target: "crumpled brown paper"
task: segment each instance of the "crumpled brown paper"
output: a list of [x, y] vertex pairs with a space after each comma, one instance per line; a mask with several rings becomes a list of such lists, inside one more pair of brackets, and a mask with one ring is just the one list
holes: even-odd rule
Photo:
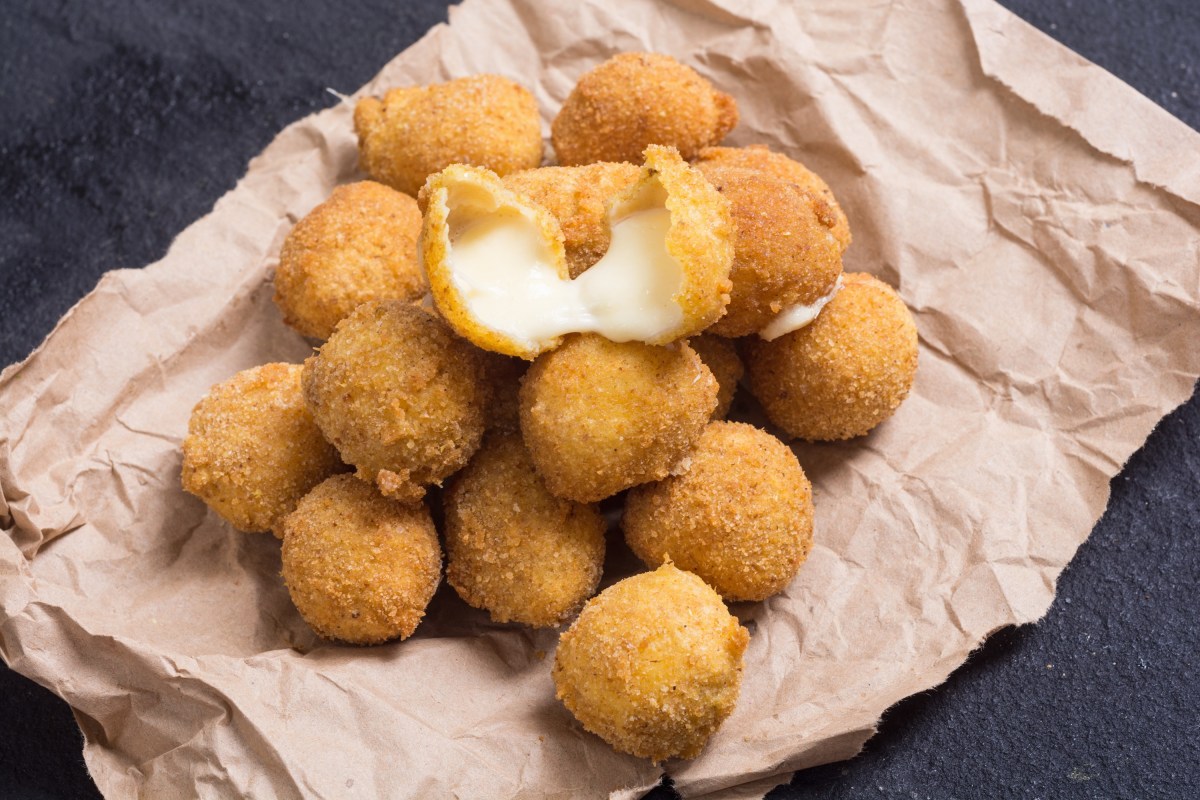
[[[674, 54], [737, 97], [743, 115], [733, 143], [765, 142], [805, 161], [833, 186], [856, 230], [846, 269], [870, 271], [895, 284], [918, 316], [922, 360], [914, 393], [891, 422], [855, 443], [796, 447], [816, 491], [816, 549], [785, 595], [735, 608], [753, 632], [738, 708], [699, 759], [666, 765], [684, 796], [756, 797], [792, 770], [853, 755], [890, 704], [943, 680], [990, 631], [1039, 618], [1051, 603], [1056, 578], [1105, 507], [1109, 480], [1165, 413], [1188, 397], [1200, 367], [1200, 137], [1123, 84], [986, 1], [800, 2], [470, 0], [361, 91], [494, 71], [532, 86], [548, 121], [580, 74], [614, 52], [644, 48]], [[292, 608], [280, 580], [277, 541], [234, 532], [179, 489], [180, 444], [190, 409], [211, 385], [252, 364], [304, 358], [310, 348], [283, 325], [269, 297], [274, 256], [291, 223], [357, 173], [348, 102], [285, 129], [212, 213], [181, 234], [163, 260], [143, 270], [110, 272], [29, 359], [0, 380], [0, 652], [9, 664], [68, 700], [86, 736], [85, 760], [108, 796], [439, 797], [635, 797], [657, 782], [661, 769], [618, 753], [580, 729], [554, 697], [549, 672], [556, 635], [491, 624], [443, 588], [416, 638], [368, 650], [317, 641]]]

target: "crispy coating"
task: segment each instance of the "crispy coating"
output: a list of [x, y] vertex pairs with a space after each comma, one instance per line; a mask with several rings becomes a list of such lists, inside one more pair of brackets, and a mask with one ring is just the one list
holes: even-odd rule
[[197, 496], [235, 528], [248, 532], [273, 531], [279, 536], [279, 522], [313, 486], [343, 468], [336, 450], [326, 441], [305, 404], [301, 390], [301, 365], [272, 363], [239, 372], [229, 380], [215, 386], [194, 408], [183, 444], [182, 487]]
[[355, 109], [354, 122], [359, 141], [360, 166], [374, 179], [415, 197], [427, 177], [451, 164], [460, 163], [485, 167], [501, 175], [538, 166], [543, 154], [539, 113], [531, 91], [505, 77], [483, 74], [428, 86], [389, 89], [382, 100], [371, 97], [361, 99]]
[[298, 222], [284, 241], [274, 281], [276, 300], [286, 323], [305, 336], [326, 340], [339, 322], [365, 301], [382, 299], [419, 300], [428, 288], [417, 261], [417, 241], [421, 226], [421, 216], [413, 198], [370, 180], [336, 187], [330, 197]]
[[733, 342], [725, 338], [706, 333], [688, 340], [689, 344], [713, 374], [719, 385], [717, 405], [710, 419], [716, 420], [723, 419], [728, 415], [739, 384], [744, 374], [744, 366]]
[[651, 569], [671, 560], [679, 568], [695, 573], [729, 601], [758, 601], [780, 592], [792, 578], [811, 550], [814, 514], [811, 485], [792, 451], [775, 437], [751, 425], [721, 421], [710, 423], [690, 455], [687, 472], [630, 490], [621, 523], [628, 545]]
[[657, 762], [674, 757], [695, 758], [735, 706], [740, 689], [744, 654], [750, 635], [727, 610], [719, 596], [698, 577], [667, 564], [654, 571], [627, 578], [594, 597], [560, 640], [552, 672], [557, 696], [587, 730], [601, 737], [617, 750]]
[[917, 329], [908, 308], [891, 287], [864, 273], [847, 273], [842, 287], [811, 325], [771, 341], [748, 340], [745, 355], [750, 388], [771, 421], [792, 437], [821, 441], [838, 440], [863, 435], [891, 416], [908, 394], [914, 380], [918, 360]]
[[583, 502], [596, 502], [629, 487], [666, 477], [680, 462], [698, 439], [717, 403], [718, 383], [709, 370], [686, 343], [662, 347], [635, 342], [615, 343], [594, 334], [570, 336], [562, 347], [535, 360], [523, 380], [520, 393], [521, 429], [535, 466], [553, 495]]
[[812, 304], [832, 290], [842, 270], [841, 247], [829, 229], [832, 217], [822, 212], [826, 205], [818, 196], [791, 183], [781, 182], [749, 169], [708, 167], [704, 173], [716, 188], [729, 199], [735, 228], [734, 261], [730, 276], [733, 284], [730, 302], [725, 315], [710, 328], [711, 332], [728, 337], [740, 337], [760, 331], [782, 310], [798, 304]]
[[720, 142], [738, 122], [736, 100], [718, 91], [698, 73], [667, 55], [652, 53], [626, 53], [615, 56], [583, 75], [563, 104], [552, 124], [552, 143], [560, 164], [569, 166], [604, 161], [637, 162], [648, 144], [674, 146], [687, 161], [695, 157], [701, 148]]
[[420, 621], [440, 581], [441, 553], [434, 525], [427, 508], [422, 503], [406, 504], [383, 497], [374, 486], [349, 475], [338, 475], [316, 486], [283, 521], [282, 574], [292, 600], [303, 618], [320, 636], [356, 644], [374, 644], [411, 635]]
[[573, 615], [595, 591], [600, 580], [604, 558], [606, 524], [596, 507], [551, 496], [536, 472], [519, 434], [491, 436], [444, 494], [448, 581], [468, 605], [487, 610], [495, 622], [516, 622], [535, 627], [557, 626]]
[[638, 180], [640, 170], [635, 164], [620, 162], [600, 162], [576, 167], [550, 166], [513, 173], [502, 178], [506, 187], [547, 209], [557, 220], [562, 230], [569, 273], [571, 278], [577, 277], [598, 261], [608, 249], [611, 239], [608, 211], [609, 203]]
[[406, 501], [421, 499], [428, 485], [437, 483], [463, 466], [478, 447], [484, 428], [484, 407], [489, 395], [484, 379], [480, 353], [454, 336], [442, 321], [419, 307], [398, 301], [374, 301], [362, 305], [338, 325], [332, 336], [304, 366], [303, 382], [305, 398], [321, 430], [363, 480], [375, 481], [384, 495]]
[[530, 364], [522, 359], [479, 350], [483, 362], [484, 378], [490, 392], [490, 400], [486, 407], [486, 422], [487, 430], [505, 433], [516, 433], [520, 430], [519, 413], [519, 391], [521, 380]]
[[826, 201], [828, 208], [820, 208], [822, 215], [829, 214], [832, 218], [831, 231], [840, 244], [843, 251], [851, 244], [852, 236], [848, 220], [829, 186], [822, 178], [799, 162], [784, 155], [770, 151], [766, 145], [759, 144], [740, 148], [728, 147], [708, 147], [700, 151], [696, 164], [703, 172], [712, 167], [729, 167], [750, 169], [779, 180], [796, 184], [802, 188], [810, 191]]

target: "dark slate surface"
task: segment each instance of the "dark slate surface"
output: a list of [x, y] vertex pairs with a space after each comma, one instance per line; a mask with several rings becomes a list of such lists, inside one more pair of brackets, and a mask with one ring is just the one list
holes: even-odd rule
[[[203, 4], [6, 0], [0, 26], [0, 365], [22, 359], [107, 269], [146, 265], [163, 254], [171, 239], [233, 186], [246, 164], [286, 124], [335, 101], [324, 89], [352, 90], [447, 13], [441, 1], [344, 3], [213, 0]], [[1200, 399], [1198, 395], [1165, 420], [1115, 481], [1109, 510], [1060, 581], [1058, 599], [1042, 624], [998, 633], [941, 687], [903, 702], [886, 714], [880, 733], [857, 759], [804, 772], [772, 798], [1200, 798], [1200, 679], [1194, 591], [1200, 580]], [[1189, 0], [1006, 0], [1005, 4], [1046, 32], [1112, 71], [1194, 127], [1200, 127], [1200, 3]], [[24, 678], [0, 666], [0, 798], [98, 797], [80, 759], [81, 738], [64, 703]]]

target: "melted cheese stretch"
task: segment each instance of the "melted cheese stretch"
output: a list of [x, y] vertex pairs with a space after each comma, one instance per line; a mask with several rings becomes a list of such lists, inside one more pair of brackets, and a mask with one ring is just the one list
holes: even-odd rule
[[771, 341], [793, 331], [801, 329], [814, 321], [826, 304], [830, 302], [843, 285], [843, 278], [839, 275], [838, 279], [828, 293], [809, 304], [797, 304], [782, 311], [773, 318], [758, 334], [763, 340]]
[[611, 245], [602, 259], [573, 281], [557, 276], [549, 252], [537, 226], [518, 209], [508, 208], [467, 221], [459, 231], [452, 230], [449, 257], [456, 286], [476, 321], [516, 339], [535, 342], [572, 332], [596, 332], [615, 342], [652, 339], [682, 322], [683, 312], [674, 298], [683, 284], [682, 267], [666, 250], [666, 238], [670, 225], [670, 211], [658, 204], [637, 203], [642, 207], [616, 220], [611, 228]]

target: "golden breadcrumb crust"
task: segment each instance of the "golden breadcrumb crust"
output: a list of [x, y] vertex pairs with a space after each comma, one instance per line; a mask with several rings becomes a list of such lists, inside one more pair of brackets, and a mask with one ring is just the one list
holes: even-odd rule
[[239, 372], [230, 379], [213, 387], [193, 410], [183, 444], [182, 487], [202, 500], [238, 530], [253, 532], [273, 530], [279, 535], [278, 523], [311, 488], [343, 467], [335, 449], [326, 441], [305, 404], [301, 390], [301, 365], [272, 363]]
[[734, 708], [740, 689], [744, 654], [750, 635], [726, 609], [717, 593], [696, 576], [669, 565], [622, 580], [591, 600], [560, 640], [552, 672], [558, 697], [584, 727], [620, 751], [658, 762], [672, 757], [695, 758]]
[[791, 436], [811, 440], [839, 440], [864, 435], [892, 415], [908, 394], [914, 381], [918, 358], [918, 333], [911, 313], [892, 287], [864, 273], [847, 273], [841, 288], [812, 324], [769, 342], [748, 338], [745, 354], [750, 389], [772, 422]]
[[744, 374], [744, 366], [735, 345], [731, 340], [711, 334], [707, 333], [688, 339], [689, 346], [696, 352], [718, 381], [719, 388], [717, 405], [710, 419], [724, 419], [730, 410], [739, 384]]
[[320, 636], [356, 644], [374, 644], [411, 635], [420, 621], [440, 581], [441, 553], [434, 525], [427, 508], [421, 503], [405, 504], [383, 497], [374, 486], [351, 475], [338, 475], [316, 486], [283, 521], [282, 575], [294, 604], [304, 619]]
[[775, 437], [749, 424], [715, 421], [708, 426], [690, 454], [685, 473], [632, 489], [627, 496], [622, 525], [628, 545], [651, 569], [670, 560], [679, 568], [695, 573], [729, 601], [758, 601], [782, 591], [807, 557], [812, 545], [814, 511], [811, 485], [792, 451]]
[[604, 559], [606, 522], [594, 506], [558, 498], [550, 494], [536, 471], [518, 434], [491, 435], [443, 495], [447, 554], [447, 579], [466, 603], [488, 611], [495, 622], [516, 622], [536, 627], [557, 626], [577, 612], [598, 587]]

